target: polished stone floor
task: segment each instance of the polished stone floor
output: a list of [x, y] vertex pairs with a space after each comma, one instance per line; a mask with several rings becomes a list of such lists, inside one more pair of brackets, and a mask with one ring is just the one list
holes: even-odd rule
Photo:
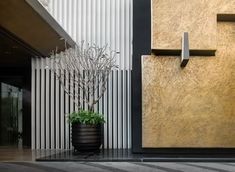
[[35, 159], [43, 157], [52, 156], [56, 154], [59, 154], [64, 151], [58, 150], [35, 150], [27, 149], [9, 148], [0, 148], [0, 161], [35, 161]]
[[184, 155], [185, 156], [176, 155], [178, 156], [155, 154], [132, 154], [131, 150], [125, 149], [127, 150], [102, 150], [99, 152], [85, 152], [87, 153], [76, 152], [76, 153], [71, 150], [42, 150], [20, 149], [15, 148], [7, 149], [0, 149], [0, 161], [5, 162], [14, 161], [12, 162], [33, 161], [41, 161], [45, 162], [49, 161], [51, 162], [60, 161], [67, 161], [72, 162], [70, 161], [85, 162], [83, 161], [90, 162], [228, 162], [235, 163], [235, 155], [221, 155], [217, 156], [213, 155], [193, 156], [192, 155], [188, 156]]
[[235, 163], [232, 159], [228, 160], [224, 159], [218, 159], [210, 157], [207, 162], [196, 162], [201, 160], [199, 159], [193, 159], [189, 157], [185, 158], [175, 157], [173, 159], [168, 157], [162, 157], [154, 155], [133, 154], [128, 150], [122, 150], [102, 151], [98, 153], [74, 153], [73, 151], [47, 150], [33, 151], [29, 149], [0, 149], [0, 172], [76, 172], [138, 172], [199, 172], [235, 172]]
[[5, 162], [0, 164], [0, 171], [3, 172], [76, 172], [133, 172], [235, 172], [235, 163], [189, 163], [177, 162], [173, 163], [173, 162], [169, 163], [165, 162]]

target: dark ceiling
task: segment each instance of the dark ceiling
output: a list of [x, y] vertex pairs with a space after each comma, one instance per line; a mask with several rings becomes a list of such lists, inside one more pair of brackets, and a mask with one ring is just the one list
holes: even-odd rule
[[21, 42], [16, 39], [9, 33], [2, 28], [0, 26], [0, 66], [3, 67], [9, 67], [7, 66], [16, 67], [22, 67], [30, 65], [31, 59], [30, 60], [31, 54], [31, 53]]

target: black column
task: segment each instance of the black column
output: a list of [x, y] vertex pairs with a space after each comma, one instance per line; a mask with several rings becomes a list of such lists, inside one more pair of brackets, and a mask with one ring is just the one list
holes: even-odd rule
[[132, 68], [133, 66], [132, 75], [132, 91], [131, 95], [132, 101], [132, 151], [134, 153], [141, 153], [142, 151], [142, 98], [141, 69], [141, 56], [143, 55], [147, 55], [151, 54], [151, 0], [133, 0], [133, 61]]

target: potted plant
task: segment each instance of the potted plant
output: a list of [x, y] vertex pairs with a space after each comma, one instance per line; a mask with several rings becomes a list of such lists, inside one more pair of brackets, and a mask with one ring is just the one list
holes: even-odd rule
[[74, 103], [78, 110], [68, 115], [68, 120], [72, 125], [72, 144], [75, 150], [80, 151], [92, 151], [100, 149], [102, 136], [101, 129], [102, 125], [105, 121], [103, 115], [95, 111], [95, 107], [106, 91], [106, 87], [107, 81], [112, 69], [117, 68], [116, 61], [116, 56], [117, 52], [112, 51], [106, 46], [100, 47], [96, 45], [91, 45], [87, 44], [85, 45], [83, 41], [80, 45], [77, 45], [73, 48], [67, 48], [62, 52], [58, 54], [56, 51], [51, 55], [50, 60], [50, 64], [53, 64], [51, 68], [54, 72], [57, 78], [60, 82], [63, 87], [65, 92], [71, 97]]
[[96, 112], [81, 110], [80, 111], [71, 113], [69, 116], [69, 121], [72, 125], [72, 146], [73, 144], [75, 150], [82, 151], [90, 151], [97, 150], [100, 148], [101, 144], [101, 137], [102, 139], [101, 128], [102, 125], [105, 121], [103, 115], [101, 115]]

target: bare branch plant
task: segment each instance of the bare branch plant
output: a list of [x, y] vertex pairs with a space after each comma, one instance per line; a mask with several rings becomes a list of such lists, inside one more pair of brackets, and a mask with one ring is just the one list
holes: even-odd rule
[[57, 79], [59, 80], [64, 90], [73, 100], [75, 105], [78, 109], [82, 109], [83, 101], [88, 105], [88, 111], [94, 111], [94, 107], [96, 103], [100, 100], [106, 90], [106, 84], [112, 69], [117, 69], [116, 60], [116, 56], [117, 52], [110, 50], [107, 46], [100, 47], [96, 45], [92, 45], [86, 44], [83, 42], [79, 45], [77, 45], [73, 48], [67, 48], [62, 52], [58, 54], [57, 51], [53, 52], [49, 60], [53, 66], [51, 69], [55, 74]]

